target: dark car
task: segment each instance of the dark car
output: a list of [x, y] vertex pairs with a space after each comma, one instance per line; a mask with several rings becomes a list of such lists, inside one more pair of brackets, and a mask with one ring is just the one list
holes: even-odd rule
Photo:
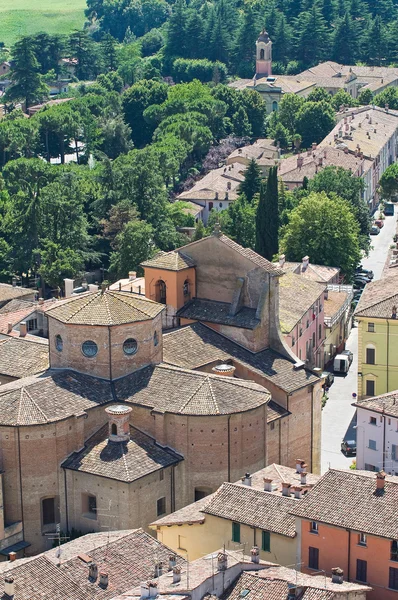
[[324, 389], [329, 388], [330, 388], [334, 381], [334, 374], [330, 372], [324, 370], [320, 376], [325, 378], [325, 380], [323, 385]]
[[353, 300], [359, 300], [362, 294], [363, 290], [355, 290], [353, 296]]
[[353, 359], [353, 353], [349, 350], [345, 349], [347, 350], [343, 350], [340, 354], [345, 355], [348, 357], [349, 363], [351, 366]]
[[341, 451], [347, 456], [355, 456], [356, 454], [356, 441], [354, 440], [343, 440], [341, 444]]
[[354, 277], [354, 288], [356, 289], [360, 289], [364, 288], [367, 283], [369, 283], [369, 281], [363, 278]]
[[380, 228], [375, 225], [371, 227], [370, 231], [370, 235], [378, 235], [380, 232]]
[[372, 270], [368, 270], [361, 267], [359, 268], [357, 268], [356, 271], [355, 276], [361, 277], [363, 276], [371, 280], [374, 276], [374, 274]]

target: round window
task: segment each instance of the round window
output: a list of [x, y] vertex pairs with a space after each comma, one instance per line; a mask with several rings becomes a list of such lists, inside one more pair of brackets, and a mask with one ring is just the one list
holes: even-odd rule
[[123, 350], [126, 355], [133, 355], [137, 352], [138, 346], [137, 342], [134, 338], [129, 338], [124, 342], [123, 346]]
[[98, 347], [97, 344], [93, 341], [85, 341], [82, 345], [82, 350], [83, 354], [87, 357], [95, 357], [98, 351]]
[[159, 341], [159, 339], [157, 331], [155, 331], [153, 339], [154, 343], [155, 348], [158, 345]]
[[55, 337], [55, 343], [56, 349], [60, 352], [62, 352], [63, 348], [63, 342], [62, 338], [58, 333]]

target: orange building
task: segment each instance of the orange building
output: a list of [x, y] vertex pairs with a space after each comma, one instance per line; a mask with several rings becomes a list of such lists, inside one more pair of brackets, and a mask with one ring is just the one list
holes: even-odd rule
[[319, 572], [330, 574], [333, 568], [340, 567], [344, 572], [346, 580], [369, 584], [374, 590], [368, 595], [371, 600], [392, 600], [398, 598], [398, 477], [388, 476], [382, 471], [376, 474], [365, 471], [348, 471], [331, 469], [326, 473], [302, 502], [298, 503], [293, 513], [297, 518], [296, 528], [298, 536], [297, 559], [304, 572], [315, 574]]

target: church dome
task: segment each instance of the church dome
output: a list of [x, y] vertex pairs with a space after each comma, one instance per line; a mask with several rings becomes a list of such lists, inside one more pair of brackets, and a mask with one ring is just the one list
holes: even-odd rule
[[257, 41], [260, 42], [268, 43], [270, 40], [268, 32], [263, 29], [259, 36]]

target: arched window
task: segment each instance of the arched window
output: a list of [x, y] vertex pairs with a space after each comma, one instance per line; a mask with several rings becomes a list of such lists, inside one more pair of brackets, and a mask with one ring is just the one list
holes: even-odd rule
[[277, 101], [274, 101], [272, 104], [272, 109], [274, 112], [278, 110], [278, 105]]
[[265, 51], [266, 50], [262, 49], [260, 51], [260, 60], [264, 60], [265, 56]]
[[157, 294], [156, 301], [163, 304], [166, 304], [166, 285], [164, 281], [160, 279], [157, 283]]
[[117, 427], [115, 423], [114, 422], [111, 426], [111, 434], [113, 435], [117, 435]]

